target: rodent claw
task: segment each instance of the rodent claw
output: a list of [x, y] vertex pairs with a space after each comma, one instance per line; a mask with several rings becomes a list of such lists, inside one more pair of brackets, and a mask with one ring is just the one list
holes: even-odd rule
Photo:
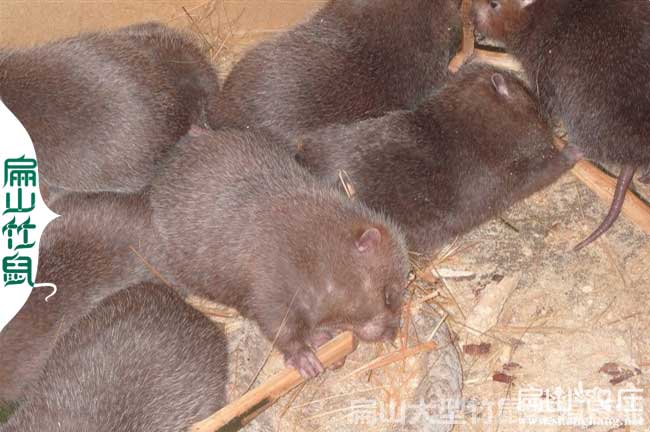
[[294, 354], [287, 358], [286, 362], [285, 362], [288, 367], [292, 367], [297, 370], [304, 379], [308, 379], [313, 378], [324, 372], [325, 370], [321, 362], [311, 350], [307, 349]]

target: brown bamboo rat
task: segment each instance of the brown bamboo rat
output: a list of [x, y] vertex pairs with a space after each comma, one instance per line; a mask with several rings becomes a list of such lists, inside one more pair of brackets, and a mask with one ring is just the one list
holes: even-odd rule
[[88, 33], [30, 48], [0, 51], [0, 98], [24, 125], [34, 142], [44, 189], [70, 191], [107, 191], [132, 192], [140, 190], [150, 182], [156, 164], [167, 149], [186, 133], [191, 124], [208, 116], [204, 111], [213, 104], [218, 90], [218, 83], [215, 71], [193, 38], [160, 24], [148, 23], [102, 33]]
[[124, 289], [105, 299], [79, 321], [57, 342], [38, 382], [28, 390], [28, 395], [1, 431], [39, 432], [44, 431], [78, 432], [83, 431], [116, 432], [180, 431], [207, 417], [225, 404], [227, 373], [227, 343], [222, 331], [201, 314], [188, 305], [172, 289], [159, 285], [144, 283]]
[[[576, 250], [588, 245], [608, 230], [620, 214], [627, 189], [638, 166], [650, 167], [650, 80], [650, 3], [646, 1], [624, 0], [611, 1], [593, 0], [570, 1], [564, 0], [474, 0], [474, 18], [477, 30], [489, 37], [506, 42], [507, 47], [522, 63], [535, 90], [548, 109], [563, 120], [571, 138], [590, 160], [622, 164], [614, 198], [608, 214], [599, 227], [586, 239], [576, 246]], [[650, 179], [646, 173], [644, 180]]]
[[[124, 36], [131, 42], [135, 42], [149, 58], [150, 62], [159, 70], [169, 72], [169, 77], [173, 80], [174, 90], [180, 95], [191, 118], [192, 123], [206, 125], [209, 117], [212, 116], [211, 111], [215, 109], [220, 89], [215, 66], [208, 57], [198, 38], [188, 32], [182, 31], [154, 21], [126, 26], [115, 31], [114, 37]], [[198, 106], [198, 112], [194, 106]]]
[[357, 197], [374, 209], [386, 212], [404, 229], [410, 248], [428, 253], [483, 222], [497, 215], [511, 205], [550, 184], [573, 165], [574, 161], [567, 151], [566, 157], [554, 149], [551, 129], [539, 110], [538, 104], [523, 83], [509, 74], [487, 66], [470, 65], [464, 68], [443, 88], [413, 111], [397, 111], [380, 118], [366, 120], [348, 125], [334, 125], [303, 135], [296, 140], [297, 159], [316, 174], [338, 184], [339, 172], [344, 172]]
[[169, 160], [154, 180], [152, 188], [153, 221], [160, 238], [155, 239], [154, 263], [174, 286], [239, 309], [243, 315], [256, 321], [264, 333], [284, 355], [287, 365], [294, 367], [305, 377], [313, 377], [324, 369], [312, 350], [342, 329], [353, 330], [361, 339], [374, 341], [393, 337], [399, 325], [399, 311], [409, 269], [403, 237], [399, 229], [387, 218], [348, 198], [314, 177], [296, 163], [285, 149], [285, 145], [256, 132], [225, 129], [215, 133], [195, 128], [172, 150]]
[[210, 124], [215, 129], [225, 126], [241, 128], [263, 128], [278, 138], [288, 140], [298, 131], [310, 130], [332, 123], [345, 123], [380, 115], [391, 110], [412, 107], [446, 79], [448, 62], [455, 54], [460, 41], [459, 0], [331, 0], [308, 21], [273, 39], [257, 45], [237, 63], [225, 82], [216, 117]]
[[66, 194], [55, 201], [50, 207], [61, 216], [48, 225], [41, 238], [37, 276], [37, 281], [57, 284], [57, 292], [46, 303], [45, 299], [51, 290], [35, 289], [24, 306], [16, 316], [0, 333], [0, 401], [9, 402], [21, 398], [27, 385], [33, 383], [39, 375], [57, 338], [95, 304], [118, 289], [148, 278], [149, 273], [129, 247], [133, 246], [137, 250], [142, 239], [150, 236], [150, 208], [146, 193], [122, 194], [104, 192], [95, 194]]

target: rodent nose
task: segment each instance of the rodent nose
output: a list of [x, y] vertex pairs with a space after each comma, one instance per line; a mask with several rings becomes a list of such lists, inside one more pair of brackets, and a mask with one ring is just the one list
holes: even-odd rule
[[476, 30], [474, 32], [475, 38], [477, 42], [481, 42], [485, 41], [486, 37], [480, 32]]

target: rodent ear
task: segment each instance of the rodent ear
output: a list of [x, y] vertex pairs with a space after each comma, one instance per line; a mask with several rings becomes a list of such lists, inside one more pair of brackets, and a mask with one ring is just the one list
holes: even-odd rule
[[381, 235], [380, 231], [376, 228], [368, 228], [363, 232], [355, 242], [355, 245], [358, 251], [363, 253], [371, 250], [376, 249], [381, 241]]
[[499, 73], [494, 73], [491, 78], [492, 83], [494, 88], [498, 94], [504, 97], [509, 97], [510, 95], [508, 87], [503, 76]]

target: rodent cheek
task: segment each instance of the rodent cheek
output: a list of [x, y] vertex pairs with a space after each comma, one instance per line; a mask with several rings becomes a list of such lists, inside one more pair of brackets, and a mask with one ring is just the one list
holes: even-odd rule
[[357, 334], [362, 340], [369, 341], [376, 341], [381, 339], [385, 331], [384, 327], [381, 323], [372, 321], [367, 323], [354, 330]]
[[397, 317], [392, 314], [385, 314], [376, 317], [375, 319], [371, 320], [356, 328], [355, 331], [362, 340], [369, 341], [393, 340], [396, 334], [400, 324], [399, 317]]

